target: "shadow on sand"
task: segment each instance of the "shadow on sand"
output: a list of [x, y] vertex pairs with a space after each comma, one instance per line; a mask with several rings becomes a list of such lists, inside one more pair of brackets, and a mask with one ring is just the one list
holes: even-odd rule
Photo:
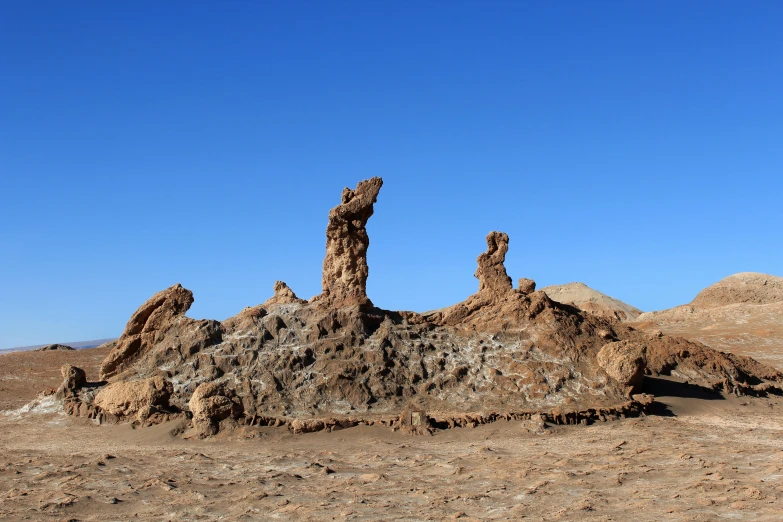
[[667, 416], [676, 416], [667, 403], [666, 398], [689, 399], [702, 400], [706, 401], [725, 400], [722, 394], [707, 388], [690, 383], [685, 383], [669, 378], [661, 376], [656, 377], [646, 376], [643, 385], [643, 392], [654, 395], [656, 399], [653, 404], [651, 413], [654, 415]]

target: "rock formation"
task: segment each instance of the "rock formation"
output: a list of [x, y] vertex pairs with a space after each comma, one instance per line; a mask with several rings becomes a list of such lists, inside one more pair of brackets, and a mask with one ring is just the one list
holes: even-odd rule
[[629, 396], [641, 392], [646, 364], [644, 345], [630, 341], [619, 341], [605, 344], [597, 354], [597, 361], [600, 367], [604, 369], [608, 375], [614, 379], [622, 386], [627, 388]]
[[326, 253], [323, 264], [322, 283], [322, 293], [320, 297], [326, 305], [334, 308], [352, 305], [373, 306], [366, 294], [366, 283], [368, 275], [367, 252], [369, 245], [369, 237], [366, 230], [366, 223], [373, 214], [375, 203], [383, 182], [381, 178], [375, 177], [359, 183], [354, 191], [346, 187], [343, 191], [341, 203], [330, 211], [326, 234]]
[[382, 183], [378, 177], [344, 190], [342, 203], [330, 211], [323, 279], [323, 293], [305, 303], [282, 282], [275, 283], [275, 296], [222, 322], [190, 319], [184, 316], [194, 297], [178, 284], [153, 296], [134, 314], [103, 365], [102, 376], [111, 381], [106, 387], [79, 392], [67, 405], [66, 411], [99, 419], [151, 423], [178, 416], [190, 416], [193, 436], [204, 437], [235, 426], [288, 426], [294, 433], [338, 429], [359, 424], [382, 425], [418, 434], [456, 426], [473, 426], [494, 420], [539, 418], [552, 423], [576, 423], [640, 413], [650, 408], [651, 397], [637, 394], [642, 372], [680, 375], [707, 388], [760, 393], [783, 382], [782, 374], [747, 357], [729, 356], [683, 339], [636, 331], [612, 318], [594, 316], [552, 300], [530, 280], [522, 280], [515, 290], [503, 264], [509, 245], [507, 234], [492, 231], [487, 238], [487, 251], [477, 258], [479, 290], [459, 304], [425, 315], [374, 308], [366, 294], [368, 236], [365, 228]]
[[172, 383], [159, 375], [149, 378], [124, 382], [114, 382], [100, 389], [94, 400], [94, 404], [112, 415], [119, 417], [136, 417], [139, 421], [144, 421], [157, 411], [168, 410], [168, 402], [173, 390]]
[[488, 250], [477, 258], [478, 267], [474, 275], [479, 279], [479, 292], [487, 292], [497, 295], [502, 295], [512, 289], [512, 282], [510, 277], [508, 276], [504, 265], [505, 257], [509, 247], [509, 238], [507, 234], [502, 232], [490, 232], [486, 238]]
[[274, 295], [261, 305], [266, 308], [276, 304], [287, 304], [298, 303], [302, 304], [306, 302], [304, 299], [299, 299], [286, 283], [282, 281], [276, 281], [274, 285]]
[[[190, 354], [196, 353], [200, 347], [220, 336], [220, 327], [218, 321], [195, 321], [186, 317], [185, 314], [194, 301], [192, 292], [177, 284], [169, 288], [155, 294], [142, 305], [131, 317], [122, 335], [113, 343], [113, 350], [102, 364], [101, 371], [101, 379], [107, 379], [116, 375], [129, 368], [134, 362], [147, 355], [154, 347], [159, 346], [173, 328], [177, 330], [173, 334], [180, 349], [184, 346]], [[180, 339], [179, 332], [188, 332]]]
[[64, 379], [60, 386], [56, 391], [56, 396], [61, 399], [67, 397], [77, 395], [79, 391], [86, 383], [86, 373], [80, 368], [66, 364], [60, 369]]
[[59, 344], [51, 344], [34, 350], [35, 351], [57, 351], [61, 350], [66, 351], [71, 351], [75, 348], [65, 345]]

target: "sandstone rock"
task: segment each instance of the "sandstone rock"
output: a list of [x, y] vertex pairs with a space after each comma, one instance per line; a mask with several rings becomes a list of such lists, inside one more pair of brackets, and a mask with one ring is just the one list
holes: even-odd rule
[[536, 288], [536, 284], [534, 280], [527, 278], [520, 278], [518, 281], [518, 287], [517, 287], [520, 292], [524, 294], [528, 294], [534, 292]]
[[620, 341], [605, 344], [597, 354], [597, 362], [604, 371], [624, 387], [628, 389], [628, 395], [640, 392], [644, 377], [646, 348], [638, 343], [626, 341]]
[[62, 383], [56, 392], [56, 397], [61, 398], [61, 399], [70, 396], [75, 396], [78, 391], [86, 384], [86, 373], [80, 368], [66, 364], [61, 367], [61, 373], [64, 379]]
[[635, 307], [595, 290], [580, 282], [573, 282], [562, 285], [556, 285], [548, 286], [542, 289], [554, 301], [574, 306], [581, 310], [600, 317], [612, 318], [622, 321], [635, 321], [643, 311]]
[[131, 317], [122, 335], [113, 343], [114, 347], [102, 364], [100, 374], [102, 379], [108, 379], [124, 371], [162, 342], [170, 330], [179, 327], [172, 342], [176, 342], [182, 355], [187, 356], [197, 352], [202, 347], [221, 334], [219, 323], [215, 321], [196, 321], [186, 318], [185, 314], [194, 301], [192, 292], [177, 284], [169, 288], [155, 294], [142, 305]]
[[[190, 319], [183, 315], [192, 301], [192, 294], [178, 285], [155, 295], [136, 312], [103, 367], [113, 383], [130, 383], [155, 377], [163, 368], [175, 386], [168, 403], [172, 411], [191, 411], [194, 433], [203, 437], [234, 426], [287, 426], [294, 432], [340, 429], [363, 422], [410, 430], [422, 420], [428, 429], [475, 426], [502, 418], [522, 419], [551, 409], [554, 403], [567, 408], [547, 416], [546, 423], [567, 424], [642, 412], [646, 406], [627, 397], [638, 386], [639, 370], [645, 361], [650, 373], [680, 372], [693, 382], [711, 387], [721, 381], [726, 389], [759, 392], [772, 389], [761, 381], [783, 382], [783, 375], [748, 358], [720, 354], [701, 345], [666, 336], [650, 337], [611, 318], [595, 316], [555, 301], [526, 282], [514, 290], [503, 263], [508, 246], [508, 235], [493, 231], [487, 239], [488, 250], [478, 258], [479, 291], [457, 305], [426, 314], [375, 309], [366, 295], [368, 237], [365, 226], [382, 183], [377, 177], [344, 192], [343, 202], [330, 213], [324, 274], [324, 293], [305, 304], [283, 282], [276, 285], [274, 297], [263, 305], [248, 308], [223, 322]], [[94, 416], [96, 406], [75, 400], [66, 410]], [[641, 364], [631, 348], [640, 345], [647, 348]], [[164, 421], [165, 415], [155, 413], [146, 422]], [[115, 411], [127, 412], [134, 410], [123, 406]], [[605, 347], [611, 340], [625, 343]], [[80, 393], [86, 402], [92, 394]]]
[[39, 348], [33, 351], [54, 351], [61, 350], [70, 351], [74, 350], [74, 348], [66, 345], [58, 344], [52, 344]]
[[287, 304], [296, 303], [303, 304], [307, 302], [303, 299], [299, 299], [286, 283], [282, 281], [276, 281], [274, 285], [274, 296], [267, 300], [261, 307], [267, 308], [276, 304]]
[[219, 421], [229, 418], [237, 418], [243, 411], [241, 402], [237, 400], [235, 392], [229, 388], [226, 381], [215, 381], [200, 384], [193, 393], [189, 402], [190, 411], [193, 415], [192, 423], [199, 437], [205, 437], [217, 433]]
[[494, 294], [502, 294], [512, 290], [512, 283], [511, 279], [507, 274], [504, 264], [506, 254], [508, 250], [509, 236], [505, 233], [493, 231], [488, 234], [486, 240], [488, 249], [477, 258], [478, 267], [474, 275], [479, 279], [479, 292], [488, 292]]
[[327, 239], [322, 278], [322, 293], [319, 299], [325, 301], [328, 306], [335, 307], [354, 305], [373, 306], [366, 294], [366, 283], [368, 275], [367, 254], [369, 239], [366, 229], [366, 223], [372, 215], [377, 197], [383, 183], [381, 178], [375, 177], [359, 183], [354, 191], [345, 187], [342, 196], [342, 202], [330, 211], [326, 233]]
[[118, 417], [135, 417], [141, 421], [145, 420], [156, 410], [169, 408], [169, 399], [173, 391], [173, 386], [169, 381], [160, 376], [155, 377], [133, 381], [111, 383], [100, 390], [95, 397], [94, 404], [109, 413]]

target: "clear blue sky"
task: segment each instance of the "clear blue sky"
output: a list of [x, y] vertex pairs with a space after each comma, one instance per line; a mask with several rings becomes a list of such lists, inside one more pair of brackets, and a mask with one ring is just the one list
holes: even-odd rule
[[506, 266], [512, 278], [531, 277], [541, 286], [579, 281], [648, 311], [689, 302], [700, 289], [736, 271], [756, 271], [783, 275], [783, 2], [584, 2], [548, 2], [239, 2], [0, 2], [0, 347], [117, 336], [133, 311], [154, 292], [179, 282], [196, 293], [190, 316], [223, 319], [270, 297], [274, 280], [283, 279], [303, 298], [319, 293], [327, 213], [339, 200], [342, 187], [378, 174], [386, 180], [370, 224], [369, 295], [379, 307], [424, 311], [458, 302], [478, 288], [472, 275], [487, 232], [501, 229], [512, 238]]

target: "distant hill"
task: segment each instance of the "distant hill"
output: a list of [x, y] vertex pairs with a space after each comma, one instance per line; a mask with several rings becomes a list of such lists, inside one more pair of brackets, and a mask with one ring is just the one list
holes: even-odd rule
[[[58, 344], [69, 346], [75, 349], [80, 349], [93, 348], [114, 340], [116, 338], [104, 338], [106, 339], [101, 339], [85, 341], [55, 343]], [[0, 349], [0, 354], [14, 352], [36, 350], [50, 345], [54, 343], [47, 343], [36, 345]]]
[[650, 330], [656, 329], [668, 334], [678, 335], [701, 342], [713, 348], [752, 357], [778, 368], [783, 368], [783, 278], [766, 274], [745, 272], [732, 275], [702, 290], [691, 303], [665, 310], [645, 313], [640, 315], [633, 326]]
[[569, 284], [548, 286], [541, 289], [553, 300], [565, 304], [569, 304], [594, 315], [615, 318], [622, 321], [633, 321], [643, 312], [639, 309], [595, 290], [580, 282], [567, 283]]

